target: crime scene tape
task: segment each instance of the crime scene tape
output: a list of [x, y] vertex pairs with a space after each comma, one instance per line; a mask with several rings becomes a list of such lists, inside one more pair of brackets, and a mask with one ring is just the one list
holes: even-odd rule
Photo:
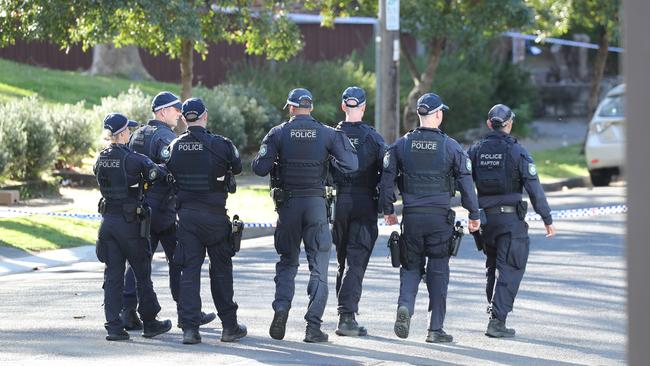
[[[551, 214], [554, 220], [569, 219], [587, 217], [602, 216], [625, 213], [627, 212], [627, 205], [612, 205], [610, 206], [602, 206], [583, 208], [563, 210], [552, 211]], [[49, 216], [73, 218], [92, 220], [101, 220], [102, 216], [97, 213], [89, 213], [85, 214], [81, 213], [51, 212], [41, 212], [33, 210], [22, 210], [1, 208], [0, 213], [4, 212], [11, 213], [18, 215], [45, 215]], [[272, 228], [276, 227], [276, 223], [272, 222], [260, 223], [247, 223], [243, 224], [247, 228]], [[540, 221], [541, 217], [535, 213], [528, 213], [526, 216], [526, 221]], [[467, 218], [461, 218], [457, 220], [463, 224], [467, 225]], [[389, 226], [383, 222], [379, 222], [378, 226]]]

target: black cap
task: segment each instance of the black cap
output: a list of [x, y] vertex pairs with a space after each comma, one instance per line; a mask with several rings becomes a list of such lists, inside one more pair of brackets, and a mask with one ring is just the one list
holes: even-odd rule
[[346, 88], [342, 95], [342, 102], [348, 107], [353, 108], [358, 107], [365, 104], [366, 100], [365, 91], [361, 88], [356, 86], [353, 86]]
[[172, 93], [167, 91], [164, 91], [159, 93], [153, 98], [151, 107], [153, 112], [155, 112], [164, 108], [171, 107], [176, 108], [180, 110], [181, 108], [181, 104], [180, 100], [177, 96]]
[[441, 97], [436, 94], [432, 93], [426, 93], [419, 98], [417, 102], [417, 113], [420, 115], [429, 115], [439, 110], [449, 110], [449, 107], [443, 103]]
[[507, 106], [502, 104], [498, 104], [493, 106], [488, 113], [488, 120], [492, 123], [493, 127], [498, 128], [504, 125], [509, 120], [514, 118], [515, 116], [514, 112]]
[[135, 127], [139, 125], [137, 122], [128, 119], [125, 115], [117, 113], [110, 113], [105, 116], [103, 123], [104, 129], [107, 129], [111, 131], [113, 136], [117, 135], [123, 131], [128, 127]]
[[289, 105], [299, 108], [311, 108], [313, 99], [312, 95], [310, 91], [304, 88], [296, 88], [291, 91], [288, 95], [285, 106], [282, 108], [285, 109]]
[[203, 102], [200, 98], [190, 98], [185, 101], [182, 105], [182, 109], [181, 110], [184, 117], [186, 121], [191, 122], [197, 121], [199, 119], [207, 112], [207, 108], [205, 106]]

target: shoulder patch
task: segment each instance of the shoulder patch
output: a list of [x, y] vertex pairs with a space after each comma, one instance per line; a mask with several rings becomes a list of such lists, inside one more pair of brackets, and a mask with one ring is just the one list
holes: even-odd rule
[[161, 157], [165, 159], [170, 157], [170, 151], [168, 147], [164, 147], [160, 152]]
[[529, 163], [528, 166], [528, 171], [531, 176], [536, 176], [537, 174], [536, 165], [532, 163]]
[[260, 157], [262, 157], [266, 156], [267, 152], [267, 146], [266, 144], [262, 144], [260, 147], [259, 154]]

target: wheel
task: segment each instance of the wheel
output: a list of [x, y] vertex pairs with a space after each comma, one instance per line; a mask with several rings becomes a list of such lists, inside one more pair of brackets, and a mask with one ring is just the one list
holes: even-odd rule
[[592, 184], [597, 187], [605, 186], [609, 185], [612, 179], [612, 172], [607, 169], [599, 169], [595, 170], [590, 170], [589, 172]]

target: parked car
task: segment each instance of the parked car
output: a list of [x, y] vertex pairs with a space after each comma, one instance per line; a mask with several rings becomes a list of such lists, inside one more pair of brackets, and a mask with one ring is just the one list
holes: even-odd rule
[[592, 184], [596, 186], [608, 186], [614, 176], [620, 175], [624, 165], [625, 125], [625, 83], [612, 88], [599, 104], [589, 125], [588, 135], [585, 147], [585, 154]]

